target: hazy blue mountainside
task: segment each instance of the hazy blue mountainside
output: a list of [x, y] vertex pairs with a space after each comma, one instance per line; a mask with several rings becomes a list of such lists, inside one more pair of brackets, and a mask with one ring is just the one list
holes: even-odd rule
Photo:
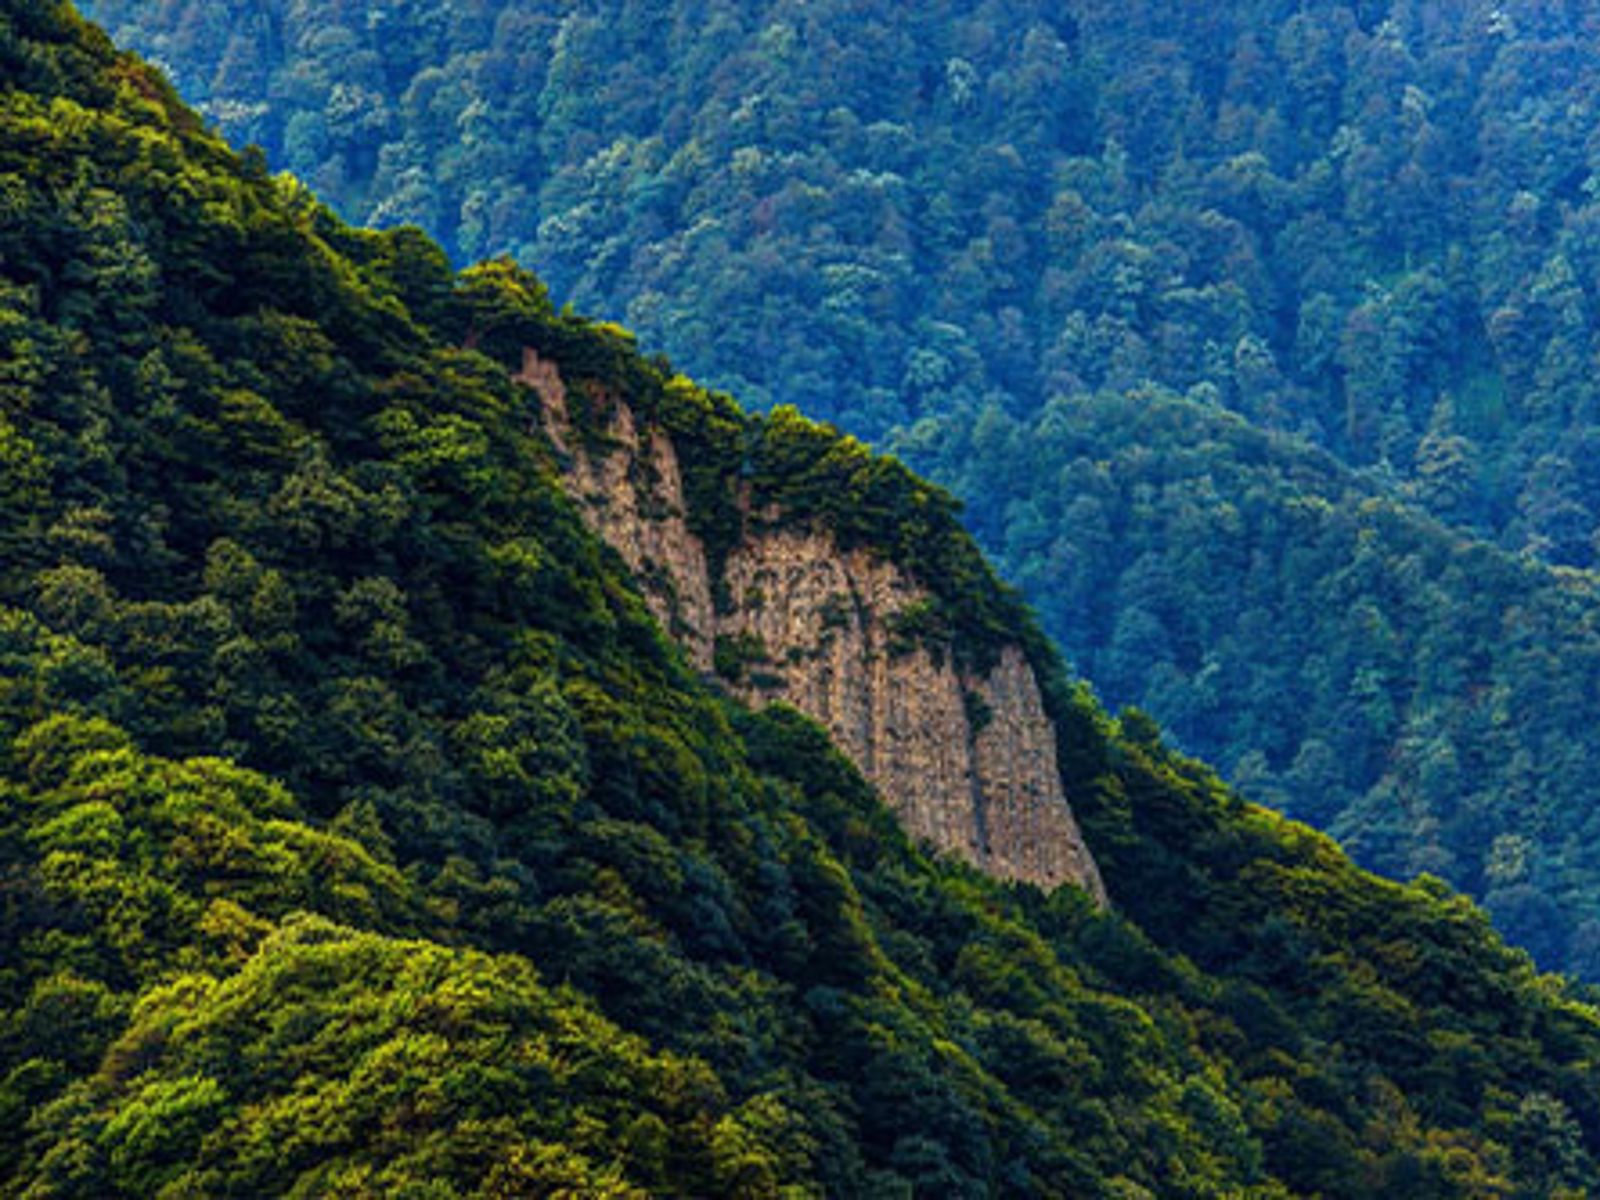
[[[762, 408], [786, 400], [886, 445], [960, 493], [986, 546], [1042, 609], [1047, 629], [1113, 703], [1139, 703], [1261, 795], [1341, 833], [1367, 862], [1404, 875], [1426, 866], [1490, 902], [1501, 924], [1553, 966], [1600, 970], [1600, 875], [1592, 861], [1596, 768], [1592, 585], [1513, 560], [1591, 567], [1600, 503], [1595, 307], [1600, 300], [1600, 201], [1591, 162], [1600, 71], [1596, 21], [1585, 5], [1506, 3], [938, 3], [820, 1], [755, 4], [401, 0], [315, 4], [273, 0], [93, 0], [92, 12], [171, 70], [181, 90], [234, 140], [254, 141], [352, 218], [382, 226], [419, 222], [459, 260], [508, 251], [539, 269], [561, 299], [626, 320], [685, 367]], [[1332, 456], [1314, 471], [1304, 450], [1258, 442], [1260, 463], [1242, 473], [1223, 435], [1194, 446], [1152, 430], [1140, 411], [1158, 394], [1160, 413], [1221, 408]], [[1422, 580], [1448, 536], [1387, 504], [1376, 528], [1361, 507], [1377, 499], [1411, 505], [1507, 554], [1462, 548], [1473, 567]], [[1312, 547], [1295, 547], [1279, 506], [1338, 514]], [[1210, 429], [1215, 418], [1198, 410], [1179, 425]]]
[[[0, 1192], [36, 1197], [347, 1195], [1321, 1197], [1577, 1197], [1600, 1168], [1600, 1016], [1581, 994], [1500, 942], [1476, 908], [1435, 881], [1398, 885], [1360, 872], [1325, 837], [1241, 801], [1202, 766], [1168, 752], [1148, 718], [1107, 719], [981, 562], [941, 493], [793, 413], [761, 421], [637, 354], [623, 332], [556, 312], [537, 278], [501, 263], [457, 274], [425, 237], [352, 230], [297, 185], [216, 140], [158, 76], [60, 4], [0, 0], [0, 897]], [[580, 518], [534, 391], [517, 381], [531, 346], [580, 397], [614, 396], [674, 431], [689, 479], [686, 516], [714, 546], [748, 486], [786, 519], [924, 579], [946, 653], [982, 655], [989, 637], [1023, 645], [1042, 683], [1065, 785], [1113, 897], [1104, 911], [1077, 890], [1004, 885], [917, 848], [819, 729], [789, 710], [748, 711], [698, 676], [651, 619], [635, 582]]]

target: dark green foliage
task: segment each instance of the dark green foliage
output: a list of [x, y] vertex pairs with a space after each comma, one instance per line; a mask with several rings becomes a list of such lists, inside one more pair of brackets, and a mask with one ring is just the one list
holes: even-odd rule
[[747, 632], [731, 638], [718, 637], [714, 649], [714, 668], [719, 676], [731, 682], [738, 683], [744, 679], [751, 668], [770, 661], [767, 651], [759, 636]]
[[[1498, 942], [1476, 910], [1437, 884], [1385, 885], [1353, 868], [1324, 838], [1248, 807], [1145, 727], [1118, 732], [1024, 619], [1010, 628], [1043, 674], [1073, 795], [1120, 905], [1098, 913], [1082, 893], [1004, 886], [913, 848], [857, 772], [798, 714], [734, 707], [697, 681], [563, 495], [528, 392], [496, 361], [526, 337], [573, 379], [614, 387], [719, 446], [695, 507], [715, 518], [740, 463], [766, 463], [765, 493], [880, 553], [969, 570], [937, 614], [958, 651], [964, 619], [981, 633], [1012, 611], [935, 490], [790, 416], [762, 429], [632, 353], [624, 337], [551, 312], [536, 282], [501, 265], [446, 282], [438, 255], [413, 234], [359, 234], [205, 135], [148, 72], [60, 8], [0, 0], [0, 164], [18, 220], [0, 226], [8, 348], [3, 407], [21, 468], [0, 587], [0, 1190], [32, 1195], [937, 1195], [1204, 1196], [1545, 1194], [1594, 1174], [1600, 1142], [1600, 1022], [1570, 991]], [[824, 495], [823, 479], [853, 481], [877, 511], [861, 516]], [[892, 527], [921, 495], [932, 516], [898, 541]], [[81, 225], [87, 211], [110, 216], [91, 255]]]
[[[753, 526], [769, 524], [826, 529], [843, 550], [865, 549], [888, 558], [933, 593], [927, 611], [901, 618], [906, 645], [928, 644], [940, 653], [955, 652], [986, 669], [999, 647], [1032, 622], [1018, 596], [998, 580], [958, 520], [959, 505], [948, 493], [918, 478], [901, 463], [784, 406], [766, 416], [746, 415], [729, 397], [709, 391], [672, 372], [666, 360], [641, 358], [626, 330], [551, 311], [539, 281], [505, 261], [468, 269], [453, 304], [453, 331], [509, 368], [519, 366], [527, 349], [560, 364], [576, 436], [604, 450], [611, 405], [624, 396], [637, 416], [669, 432], [682, 462], [688, 526], [703, 539], [716, 578], [728, 553]], [[735, 679], [750, 651], [728, 647], [720, 672]]]

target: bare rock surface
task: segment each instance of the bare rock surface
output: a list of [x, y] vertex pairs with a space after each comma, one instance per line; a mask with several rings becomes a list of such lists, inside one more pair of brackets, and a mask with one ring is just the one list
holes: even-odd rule
[[539, 393], [547, 432], [560, 456], [568, 488], [589, 524], [630, 566], [655, 614], [700, 670], [710, 672], [722, 658], [724, 685], [752, 704], [786, 702], [819, 722], [878, 789], [913, 836], [960, 856], [997, 876], [1051, 886], [1072, 882], [1104, 902], [1106, 891], [1062, 789], [1054, 733], [1033, 672], [1019, 646], [1004, 647], [994, 668], [980, 677], [900, 633], [898, 619], [926, 601], [927, 593], [895, 565], [865, 550], [840, 550], [829, 533], [752, 519], [715, 580], [706, 549], [688, 524], [677, 448], [662, 429], [640, 426], [632, 409], [618, 397], [604, 397], [602, 436], [583, 438], [573, 426], [566, 386], [554, 366], [528, 351], [518, 380]]

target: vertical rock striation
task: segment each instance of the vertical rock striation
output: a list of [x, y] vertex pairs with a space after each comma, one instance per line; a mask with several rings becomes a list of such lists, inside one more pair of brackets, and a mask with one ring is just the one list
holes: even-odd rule
[[677, 449], [662, 429], [639, 426], [631, 407], [616, 396], [598, 397], [601, 436], [581, 434], [572, 420], [566, 387], [554, 366], [528, 351], [518, 380], [539, 393], [547, 433], [558, 451], [569, 491], [592, 526], [630, 566], [654, 612], [701, 671], [716, 671], [731, 691], [754, 704], [784, 701], [818, 721], [880, 791], [913, 836], [961, 856], [997, 876], [1051, 886], [1073, 882], [1104, 902], [1104, 887], [1062, 789], [1055, 738], [1035, 676], [1019, 646], [1005, 647], [991, 671], [972, 673], [903, 630], [929, 596], [899, 568], [865, 550], [841, 550], [827, 531], [784, 527], [776, 520], [751, 518], [714, 579], [709, 555], [689, 525]]

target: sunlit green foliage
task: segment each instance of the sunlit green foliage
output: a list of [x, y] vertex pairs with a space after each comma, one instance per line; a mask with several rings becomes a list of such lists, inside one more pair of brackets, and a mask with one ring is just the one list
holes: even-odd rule
[[907, 11], [889, 0], [693, 4], [499, 0], [466, 8], [441, 0], [220, 9], [208, 0], [94, 0], [91, 12], [171, 68], [180, 88], [234, 139], [252, 142], [366, 224], [422, 224], [462, 261], [504, 252], [541, 267], [562, 298], [627, 319], [654, 343], [736, 394], [837, 419], [866, 435], [997, 406], [1021, 418], [1056, 394], [1154, 384], [1207, 397], [1265, 427], [1301, 433], [1355, 465], [1386, 464], [1410, 496], [1447, 520], [1485, 530], [1558, 563], [1591, 564], [1600, 503], [1589, 444], [1600, 401], [1593, 379], [1600, 209], [1585, 133], [1595, 124], [1593, 33], [1578, 10], [1531, 3], [1439, 6], [1341, 0], [1311, 7], [1247, 0], [1197, 7], [1174, 0], [1060, 5], [948, 0]]

